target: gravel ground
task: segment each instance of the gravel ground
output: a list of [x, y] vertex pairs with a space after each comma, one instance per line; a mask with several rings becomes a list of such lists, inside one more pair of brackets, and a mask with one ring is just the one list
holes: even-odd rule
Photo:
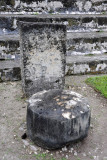
[[23, 99], [23, 94], [21, 88], [21, 82], [16, 82], [0, 83], [0, 138], [0, 160], [68, 160], [89, 160], [93, 159], [98, 160], [107, 160], [107, 99], [106, 99], [98, 93], [84, 83], [85, 79], [90, 76], [88, 75], [84, 75], [86, 76], [72, 76], [66, 77], [66, 88], [77, 92], [85, 96], [88, 100], [91, 107], [92, 116], [91, 121], [91, 126], [89, 132], [88, 137], [84, 139], [84, 140], [74, 144], [72, 144], [59, 150], [53, 151], [51, 151], [45, 150], [35, 145], [29, 140], [28, 139], [22, 140], [20, 136], [26, 132], [26, 111], [27, 105], [24, 98]]

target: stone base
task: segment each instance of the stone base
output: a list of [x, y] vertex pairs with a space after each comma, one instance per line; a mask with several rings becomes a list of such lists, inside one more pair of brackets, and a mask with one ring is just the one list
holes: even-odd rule
[[84, 98], [79, 94], [68, 90], [64, 90], [54, 89], [52, 90], [51, 90], [39, 92], [33, 95], [29, 100], [29, 102], [27, 110], [27, 133], [29, 138], [36, 144], [44, 148], [50, 149], [54, 149], [63, 147], [65, 145], [83, 138], [87, 136], [88, 131], [90, 123], [90, 108], [88, 104]]

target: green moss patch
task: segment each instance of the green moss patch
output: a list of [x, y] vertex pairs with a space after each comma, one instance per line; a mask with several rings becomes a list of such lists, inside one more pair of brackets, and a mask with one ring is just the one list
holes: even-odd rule
[[103, 96], [107, 98], [107, 75], [103, 76], [95, 77], [91, 77], [87, 79], [86, 80], [85, 82], [89, 85], [91, 86], [96, 90], [100, 92]]

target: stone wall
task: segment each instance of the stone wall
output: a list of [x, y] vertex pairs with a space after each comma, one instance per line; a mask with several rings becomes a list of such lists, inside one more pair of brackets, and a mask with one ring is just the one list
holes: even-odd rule
[[102, 12], [107, 11], [107, 1], [105, 0], [73, 0], [1, 0], [0, 3], [0, 11], [13, 11], [17, 12], [21, 11], [21, 12], [25, 11], [30, 12], [47, 12], [51, 13], [56, 12], [77, 12], [75, 11], [84, 12], [91, 12], [95, 11], [98, 12]]
[[36, 22], [40, 22], [55, 23], [59, 23], [67, 25], [67, 30], [73, 32], [80, 31], [78, 32], [87, 31], [96, 31], [107, 30], [107, 16], [103, 14], [98, 15], [92, 14], [93, 15], [87, 14], [88, 15], [80, 14], [82, 15], [68, 14], [41, 14], [37, 15], [33, 14], [32, 15], [24, 14], [25, 15], [10, 14], [6, 15], [0, 14], [0, 35], [3, 34], [13, 34], [18, 33], [18, 28], [17, 23], [18, 25], [18, 20]]
[[55, 88], [63, 88], [64, 84], [65, 66], [65, 56], [66, 48], [65, 44], [66, 36], [66, 26], [62, 25], [55, 24], [33, 23], [21, 22], [20, 25], [20, 33], [21, 37], [20, 41], [21, 49], [21, 55], [22, 65], [21, 70], [22, 68], [23, 89], [26, 95], [28, 96], [38, 91], [40, 91], [44, 89]]

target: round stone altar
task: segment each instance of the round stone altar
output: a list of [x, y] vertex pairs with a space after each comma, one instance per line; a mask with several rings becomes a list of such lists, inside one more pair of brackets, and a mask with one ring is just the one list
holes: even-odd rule
[[90, 124], [90, 108], [85, 98], [81, 95], [72, 91], [68, 90], [54, 89], [46, 91], [46, 90], [37, 93], [32, 96], [29, 100], [27, 111], [27, 133], [29, 138], [36, 144], [44, 148], [50, 149], [54, 149], [63, 147], [63, 146], [75, 141], [79, 140], [87, 136], [88, 131]]

